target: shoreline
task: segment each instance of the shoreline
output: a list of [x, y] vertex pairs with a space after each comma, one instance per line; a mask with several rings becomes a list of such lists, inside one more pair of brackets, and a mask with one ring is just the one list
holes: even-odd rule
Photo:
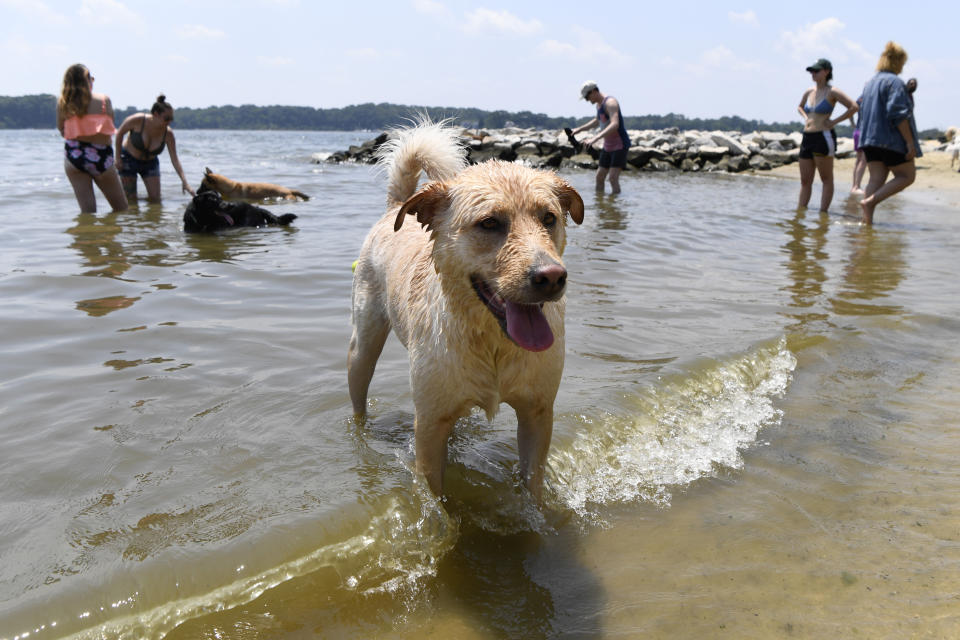
[[[799, 180], [797, 161], [801, 134], [755, 131], [751, 133], [668, 129], [658, 130], [628, 131], [632, 144], [627, 153], [627, 167], [623, 173], [675, 171], [683, 173], [709, 172]], [[559, 131], [507, 128], [474, 132], [463, 128], [461, 134], [469, 163], [474, 165], [494, 158], [509, 162], [522, 161], [535, 168], [552, 169], [595, 170], [598, 150], [576, 147]], [[950, 168], [950, 156], [938, 141], [926, 140], [922, 144], [924, 155], [917, 159], [917, 181], [897, 196], [943, 206], [960, 207], [960, 173]], [[395, 133], [386, 131], [344, 151], [314, 154], [311, 162], [354, 162], [368, 164], [376, 162], [375, 151]], [[835, 199], [849, 197], [855, 160], [852, 138], [838, 138], [834, 165]], [[819, 200], [819, 178], [815, 178], [812, 203]]]

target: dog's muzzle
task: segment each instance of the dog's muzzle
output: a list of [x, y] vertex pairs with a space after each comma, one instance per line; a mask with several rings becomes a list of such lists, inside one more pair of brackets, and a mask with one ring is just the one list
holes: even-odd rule
[[[490, 284], [477, 275], [471, 277], [471, 283], [479, 298], [497, 320], [507, 337], [521, 348], [536, 352], [547, 350], [554, 342], [553, 332], [543, 312], [543, 302], [555, 300], [562, 296], [564, 285], [558, 272], [552, 270], [547, 273], [536, 272], [530, 274], [530, 283], [533, 289], [543, 301], [530, 304], [508, 301], [494, 291]], [[565, 282], [566, 271], [563, 270], [562, 278]]]

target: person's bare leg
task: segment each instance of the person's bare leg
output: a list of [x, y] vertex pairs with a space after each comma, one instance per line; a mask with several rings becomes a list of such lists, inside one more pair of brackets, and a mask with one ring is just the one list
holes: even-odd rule
[[822, 183], [820, 210], [822, 212], [828, 211], [833, 198], [834, 190], [833, 168], [834, 158], [831, 156], [816, 156], [814, 161]]
[[153, 176], [151, 177], [144, 177], [143, 180], [147, 190], [147, 198], [148, 202], [155, 203], [161, 202], [161, 193], [160, 176]]
[[137, 176], [121, 176], [121, 183], [124, 191], [128, 206], [137, 204]]
[[596, 174], [596, 191], [600, 192], [604, 192], [604, 183], [609, 169], [603, 167], [599, 167]]
[[[894, 177], [883, 183], [874, 191], [868, 195], [861, 203], [864, 213], [864, 222], [872, 224], [874, 208], [880, 203], [911, 185], [915, 181], [916, 171], [914, 160], [891, 167], [884, 167], [883, 175], [885, 181], [888, 168]], [[866, 215], [869, 208], [869, 217]]]
[[866, 160], [864, 152], [861, 150], [856, 151], [856, 158], [853, 173], [853, 179], [851, 193], [855, 195], [864, 195], [864, 190], [862, 187], [862, 183], [866, 168]]
[[111, 167], [110, 169], [94, 179], [111, 206], [114, 212], [127, 210], [128, 206], [126, 195], [118, 173], [115, 167]]
[[615, 194], [620, 192], [619, 176], [621, 172], [621, 168], [617, 167], [611, 167], [609, 174], [609, 180], [611, 187], [611, 193]]
[[798, 203], [798, 209], [806, 209], [812, 194], [812, 186], [816, 168], [813, 158], [800, 158], [798, 161], [801, 185]]
[[862, 221], [866, 224], [872, 224], [873, 215], [876, 203], [869, 198], [881, 188], [886, 180], [889, 171], [883, 162], [867, 162], [867, 168], [869, 175], [868, 182], [865, 192], [865, 197], [860, 203], [862, 215]]
[[78, 169], [68, 161], [64, 159], [64, 166], [67, 177], [71, 184], [82, 213], [96, 213], [96, 198], [93, 186], [93, 178], [85, 172]]

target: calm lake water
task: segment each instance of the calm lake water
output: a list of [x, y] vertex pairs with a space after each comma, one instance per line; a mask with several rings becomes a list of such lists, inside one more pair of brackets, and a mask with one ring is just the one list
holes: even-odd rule
[[62, 168], [62, 143], [55, 131], [0, 131], [0, 639], [115, 638], [945, 638], [960, 637], [960, 306], [958, 216], [918, 188], [883, 205], [873, 229], [855, 223], [842, 175], [831, 215], [794, 212], [798, 182], [767, 177], [630, 173], [619, 197], [594, 195], [590, 172], [565, 173], [586, 200], [585, 223], [568, 231], [567, 364], [559, 394], [544, 509], [535, 508], [516, 484], [515, 418], [509, 406], [490, 424], [479, 414], [459, 424], [452, 443], [443, 506], [412, 477], [412, 408], [404, 348], [392, 337], [371, 384], [371, 420], [363, 428], [353, 422], [345, 377], [352, 261], [385, 200], [385, 179], [369, 166], [312, 164], [309, 157], [374, 137], [369, 133], [178, 131], [180, 158], [195, 188], [205, 166], [236, 179], [279, 183], [312, 194], [310, 202], [271, 204], [271, 211], [299, 216], [292, 226], [193, 237], [182, 232], [183, 196], [166, 155], [161, 158], [165, 201], [119, 213], [80, 214]]

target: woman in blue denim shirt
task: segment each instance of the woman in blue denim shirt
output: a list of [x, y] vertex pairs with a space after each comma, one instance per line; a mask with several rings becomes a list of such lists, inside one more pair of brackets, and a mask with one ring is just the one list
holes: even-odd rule
[[[922, 155], [919, 144], [913, 113], [913, 102], [904, 82], [898, 77], [907, 59], [907, 54], [901, 46], [891, 40], [886, 46], [877, 66], [878, 73], [865, 85], [860, 120], [860, 145], [866, 157], [869, 179], [864, 198], [860, 203], [863, 223], [872, 224], [875, 206], [913, 183], [916, 176], [915, 158]], [[890, 172], [894, 177], [887, 181]]]

